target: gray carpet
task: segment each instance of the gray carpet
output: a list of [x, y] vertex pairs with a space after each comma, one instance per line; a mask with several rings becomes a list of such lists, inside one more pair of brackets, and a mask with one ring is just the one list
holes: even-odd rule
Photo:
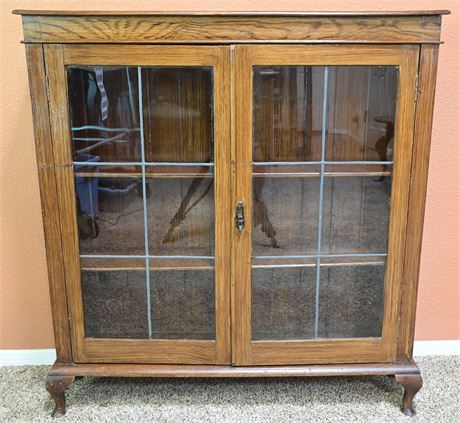
[[[460, 359], [456, 357], [422, 357], [416, 361], [422, 369], [425, 385], [415, 399], [417, 415], [412, 419], [401, 414], [399, 408], [403, 389], [391, 378], [378, 377], [279, 379], [136, 379], [84, 378], [77, 381], [67, 391], [67, 415], [59, 421], [66, 422], [275, 422], [414, 422], [460, 422], [459, 393], [459, 377]], [[49, 366], [24, 366], [20, 367], [0, 367], [0, 422], [38, 422], [53, 421], [49, 416], [54, 405], [43, 386]]]

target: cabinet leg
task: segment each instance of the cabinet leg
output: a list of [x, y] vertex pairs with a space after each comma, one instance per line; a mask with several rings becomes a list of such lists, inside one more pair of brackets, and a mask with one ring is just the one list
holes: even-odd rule
[[75, 376], [48, 376], [46, 383], [46, 388], [53, 398], [55, 402], [55, 407], [51, 417], [60, 417], [65, 415], [66, 411], [65, 394], [65, 390], [74, 382]]
[[401, 384], [404, 388], [404, 393], [403, 397], [401, 410], [405, 415], [409, 416], [413, 416], [416, 414], [413, 405], [413, 401], [414, 397], [417, 393], [423, 386], [423, 381], [421, 376], [418, 372], [413, 374], [399, 374], [395, 375], [396, 381]]

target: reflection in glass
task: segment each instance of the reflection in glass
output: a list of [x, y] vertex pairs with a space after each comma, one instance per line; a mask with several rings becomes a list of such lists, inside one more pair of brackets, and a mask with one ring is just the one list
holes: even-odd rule
[[82, 154], [91, 155], [101, 161], [114, 162], [129, 162], [141, 160], [141, 149], [138, 98], [138, 75], [136, 67], [88, 66], [69, 66], [68, 71], [68, 86], [72, 134], [72, 148], [74, 161], [88, 161], [81, 158]]
[[319, 329], [318, 338], [345, 338], [368, 337], [380, 337], [383, 317], [383, 294], [385, 266], [378, 265], [325, 266], [321, 266], [321, 285], [319, 301], [320, 306], [319, 313]]
[[173, 339], [215, 339], [215, 307], [213, 258], [214, 250], [214, 157], [213, 74], [212, 67], [69, 66], [67, 70], [75, 183], [75, 200], [79, 243], [86, 337]]
[[152, 338], [157, 339], [215, 339], [215, 310], [214, 273], [213, 269], [201, 270], [190, 269], [186, 270], [158, 270], [152, 267], [150, 273], [152, 313]]
[[147, 206], [148, 210], [148, 222], [150, 249], [156, 255], [177, 255], [210, 256], [214, 255], [214, 213], [213, 182], [212, 173], [206, 172], [194, 178], [148, 178], [149, 197]]
[[[321, 254], [334, 253], [358, 253], [362, 254], [386, 252], [387, 248], [389, 209], [391, 180], [385, 177], [347, 176], [339, 177], [332, 176], [324, 178], [323, 223], [321, 249]], [[354, 175], [360, 175], [357, 171]]]
[[[253, 66], [253, 202], [252, 247], [253, 263], [252, 286], [253, 339], [296, 339], [346, 337], [380, 337], [383, 312], [383, 299], [391, 191], [391, 176], [394, 153], [394, 128], [398, 82], [398, 68], [394, 66]], [[288, 291], [294, 296], [284, 303]], [[289, 322], [282, 319], [289, 315]]]
[[85, 337], [108, 338], [148, 338], [148, 330], [145, 271], [81, 271], [85, 332]]
[[329, 66], [328, 71], [327, 128], [326, 151], [325, 160], [330, 161], [385, 161], [392, 160], [392, 155], [397, 84], [397, 67], [391, 66]]
[[310, 338], [314, 337], [315, 317], [315, 287], [316, 269], [312, 267], [288, 268], [253, 268], [252, 273], [252, 340], [285, 339], [299, 339]]
[[129, 254], [134, 255], [144, 254], [145, 248], [144, 243], [142, 187], [140, 177], [108, 177], [103, 173], [87, 173], [81, 168], [76, 170], [75, 186], [76, 190], [77, 222], [81, 254], [109, 255], [120, 254], [124, 255]]
[[315, 254], [317, 247], [317, 234], [319, 182], [319, 177], [261, 177], [256, 176], [253, 180], [253, 256], [276, 255], [286, 255]]
[[212, 68], [200, 67], [189, 67], [185, 68], [142, 68], [142, 80], [145, 86], [145, 91], [143, 95], [144, 127], [146, 161], [159, 162], [213, 162], [213, 154], [213, 93]]
[[397, 67], [391, 66], [328, 66], [326, 109], [327, 113], [323, 116], [325, 66], [256, 66], [253, 70], [253, 162], [282, 162], [321, 161], [321, 151], [323, 118], [327, 118], [326, 129], [325, 161], [386, 161], [392, 159], [397, 82], [398, 78]]

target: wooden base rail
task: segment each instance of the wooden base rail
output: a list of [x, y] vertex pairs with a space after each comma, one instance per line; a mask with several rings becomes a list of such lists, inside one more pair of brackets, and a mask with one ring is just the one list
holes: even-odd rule
[[416, 414], [413, 405], [414, 396], [422, 388], [422, 379], [417, 365], [413, 361], [404, 363], [390, 363], [311, 365], [235, 367], [226, 365], [180, 365], [138, 364], [77, 364], [55, 363], [49, 373], [46, 388], [55, 401], [55, 408], [52, 414], [54, 418], [63, 416], [66, 410], [65, 397], [65, 390], [78, 378], [86, 376], [103, 377], [155, 377], [159, 378], [170, 377], [184, 378], [195, 377], [237, 378], [248, 377], [304, 377], [327, 376], [394, 376], [397, 382], [404, 386], [404, 392], [401, 410], [405, 415], [412, 416]]

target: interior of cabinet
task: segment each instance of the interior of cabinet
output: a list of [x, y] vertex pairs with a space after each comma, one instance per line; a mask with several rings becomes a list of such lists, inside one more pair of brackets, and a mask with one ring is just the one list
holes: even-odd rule
[[108, 338], [215, 339], [214, 272], [213, 80], [212, 67], [90, 67], [72, 66], [67, 69], [72, 130], [72, 147], [74, 164], [81, 271], [86, 336]]
[[[397, 81], [397, 68], [382, 66], [260, 66], [253, 70], [253, 300], [253, 339], [294, 339], [381, 336], [382, 314]], [[214, 335], [213, 280], [214, 241], [213, 156], [213, 80], [211, 67], [154, 67], [72, 66], [67, 69], [70, 106], [82, 283], [86, 332], [89, 337], [129, 338], [129, 327], [133, 327], [133, 338], [169, 337], [176, 338], [212, 339]], [[343, 304], [339, 313], [333, 311], [340, 297]]]
[[252, 286], [252, 340], [329, 338], [381, 337], [390, 194], [393, 157], [394, 127], [398, 74], [395, 66], [259, 66], [253, 68], [253, 185]]

